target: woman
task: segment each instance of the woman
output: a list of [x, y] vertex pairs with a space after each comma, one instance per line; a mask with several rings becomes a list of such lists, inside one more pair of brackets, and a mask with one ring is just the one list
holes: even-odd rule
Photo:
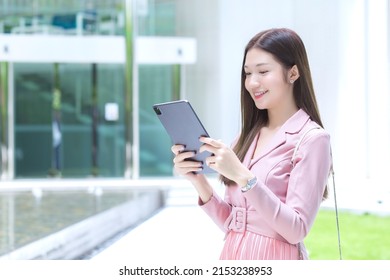
[[[214, 154], [206, 159], [206, 163], [220, 174], [220, 178], [226, 186], [225, 198], [221, 199], [213, 189], [205, 176], [194, 172], [200, 170], [201, 164], [187, 159], [195, 155], [191, 152], [181, 152], [185, 148], [180, 145], [173, 145], [172, 150], [175, 155], [174, 167], [177, 172], [190, 180], [199, 194], [199, 204], [205, 211], [227, 235], [220, 259], [308, 259], [303, 242], [313, 224], [321, 203], [326, 194], [326, 185], [331, 166], [330, 139], [329, 135], [323, 128], [316, 101], [306, 52], [303, 42], [294, 31], [287, 29], [270, 29], [255, 35], [246, 46], [242, 67], [241, 88], [241, 103], [242, 125], [241, 132], [232, 149], [220, 141], [203, 137], [199, 140], [204, 143], [199, 152], [208, 151]], [[293, 159], [293, 153], [299, 141], [299, 148]]]

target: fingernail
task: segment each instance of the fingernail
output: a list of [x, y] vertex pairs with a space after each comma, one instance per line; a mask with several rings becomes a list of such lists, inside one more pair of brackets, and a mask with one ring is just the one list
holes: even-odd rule
[[179, 150], [179, 152], [180, 152], [184, 151], [185, 147], [186, 146], [182, 146]]

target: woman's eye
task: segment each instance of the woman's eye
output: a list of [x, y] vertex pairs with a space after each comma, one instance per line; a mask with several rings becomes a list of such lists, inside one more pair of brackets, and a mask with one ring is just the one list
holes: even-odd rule
[[250, 76], [252, 74], [249, 72], [245, 72], [245, 76]]
[[268, 73], [267, 69], [266, 71], [261, 71], [259, 72], [260, 74], [264, 74]]

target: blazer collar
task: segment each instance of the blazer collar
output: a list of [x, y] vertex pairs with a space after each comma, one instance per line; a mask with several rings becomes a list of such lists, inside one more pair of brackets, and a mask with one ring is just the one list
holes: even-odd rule
[[259, 160], [263, 157], [268, 154], [272, 151], [286, 142], [286, 134], [294, 134], [299, 133], [308, 121], [309, 121], [310, 117], [304, 110], [300, 109], [292, 116], [287, 120], [273, 137], [271, 140], [256, 157], [252, 159], [253, 154], [254, 154], [260, 133], [256, 136], [249, 149], [244, 159], [244, 164], [250, 167]]
[[280, 130], [284, 130], [284, 132], [291, 134], [295, 134], [300, 132], [307, 122], [309, 121], [310, 117], [303, 109], [299, 109], [296, 113], [287, 120], [281, 128]]

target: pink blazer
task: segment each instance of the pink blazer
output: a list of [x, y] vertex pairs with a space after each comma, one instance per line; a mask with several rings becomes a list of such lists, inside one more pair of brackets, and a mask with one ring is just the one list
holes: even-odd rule
[[259, 156], [251, 160], [258, 138], [254, 139], [244, 159], [243, 163], [257, 176], [258, 182], [250, 191], [243, 193], [238, 185], [226, 187], [225, 198], [221, 199], [216, 192], [206, 204], [199, 203], [202, 208], [224, 232], [234, 231], [241, 232], [249, 231], [294, 244], [300, 243], [307, 235], [314, 221], [322, 201], [324, 190], [327, 183], [332, 162], [330, 148], [330, 136], [323, 128], [311, 130], [301, 143], [293, 165], [291, 161], [294, 149], [301, 136], [310, 128], [319, 127], [303, 110], [299, 110], [282, 126], [269, 144], [263, 150]]

